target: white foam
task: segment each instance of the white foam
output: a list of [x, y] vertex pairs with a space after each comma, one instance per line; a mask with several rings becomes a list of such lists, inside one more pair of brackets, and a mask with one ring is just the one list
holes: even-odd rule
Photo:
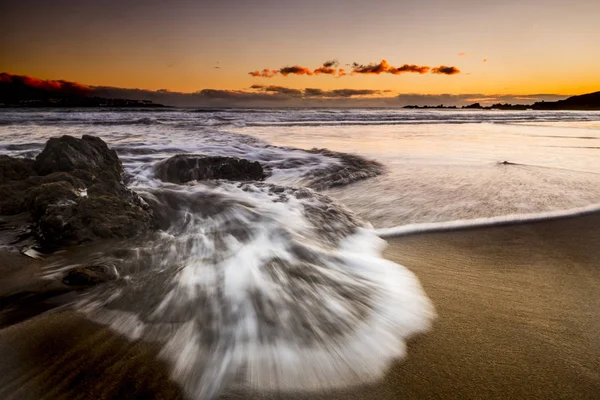
[[[82, 303], [81, 310], [94, 319], [131, 338], [149, 338], [162, 344], [160, 355], [171, 367], [171, 375], [192, 398], [212, 398], [225, 386], [249, 386], [266, 390], [312, 390], [361, 384], [381, 378], [391, 363], [405, 355], [407, 338], [428, 329], [435, 316], [433, 305], [423, 291], [416, 277], [404, 267], [382, 258], [385, 242], [376, 236], [370, 227], [357, 227], [353, 219], [343, 220], [344, 208], [337, 208], [337, 214], [327, 213], [338, 205], [312, 191], [305, 191], [297, 198], [293, 189], [272, 191], [270, 185], [250, 184], [222, 184], [218, 187], [184, 186], [169, 190], [178, 199], [195, 201], [188, 212], [184, 206], [170, 218], [186, 221], [160, 238], [162, 248], [167, 250], [154, 256], [161, 269], [174, 269], [173, 278], [145, 292], [146, 278], [122, 285], [118, 291], [108, 289], [113, 304], [101, 300], [103, 293]], [[224, 196], [213, 201], [228, 206], [214, 214], [190, 211], [206, 200], [201, 196], [216, 193]], [[326, 222], [332, 226], [316, 225], [307, 215], [306, 204], [323, 207], [321, 217], [342, 218]], [[340, 225], [353, 229], [353, 233], [343, 236], [331, 231]], [[122, 292], [126, 299], [139, 299], [139, 304], [118, 302]], [[149, 298], [160, 300], [148, 310], [144, 305]], [[248, 234], [237, 235], [241, 229]]]
[[593, 205], [566, 210], [552, 211], [539, 213], [517, 214], [499, 216], [484, 218], [466, 219], [450, 221], [427, 223], [418, 223], [403, 225], [395, 227], [378, 229], [374, 231], [380, 238], [389, 238], [420, 233], [446, 231], [482, 227], [523, 223], [541, 221], [562, 218], [576, 217], [593, 213], [600, 212], [600, 204]]

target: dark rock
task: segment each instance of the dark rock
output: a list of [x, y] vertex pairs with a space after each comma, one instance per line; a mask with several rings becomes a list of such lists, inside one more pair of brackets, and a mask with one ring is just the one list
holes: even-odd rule
[[7, 181], [0, 184], [0, 193], [2, 194], [0, 197], [0, 215], [15, 215], [27, 211], [27, 199], [26, 192], [34, 185], [27, 181]]
[[223, 179], [237, 181], [261, 180], [265, 178], [265, 173], [260, 163], [238, 158], [230, 157], [191, 155], [176, 155], [157, 164], [155, 168], [155, 176], [162, 181], [176, 183], [183, 183], [195, 180], [202, 180]]
[[70, 183], [62, 181], [43, 184], [29, 191], [28, 206], [29, 210], [34, 220], [41, 218], [48, 210], [51, 206], [63, 204], [75, 204], [75, 200], [79, 197], [74, 188]]
[[101, 180], [109, 180], [111, 179], [119, 181], [123, 169], [120, 161], [115, 151], [108, 148], [105, 142], [96, 137], [85, 135], [80, 139], [65, 135], [59, 138], [52, 138], [48, 140], [44, 149], [36, 158], [34, 168], [39, 175], [46, 175], [56, 172], [72, 172], [76, 170], [82, 170]]
[[43, 176], [30, 177], [30, 182], [37, 184], [35, 185], [56, 182], [64, 182], [68, 183], [76, 189], [82, 190], [86, 188], [84, 181], [71, 174], [63, 172], [58, 172]]
[[21, 180], [35, 174], [34, 167], [34, 159], [15, 158], [3, 155], [0, 155], [0, 184], [10, 180]]
[[100, 283], [115, 280], [119, 278], [119, 275], [114, 265], [110, 264], [103, 265], [96, 265], [74, 268], [76, 269], [71, 270], [63, 277], [62, 281], [65, 285], [74, 286], [91, 286]]
[[31, 212], [37, 222], [34, 228], [34, 235], [44, 247], [52, 249], [58, 247], [71, 244], [78, 244], [98, 239], [117, 238], [131, 238], [152, 230], [156, 227], [154, 216], [148, 205], [136, 194], [120, 183], [112, 182], [93, 185], [88, 191], [87, 197], [75, 193], [75, 197], [66, 191], [66, 187], [71, 185], [65, 182], [59, 182], [51, 185], [65, 184], [65, 191], [58, 201], [49, 204], [45, 207], [32, 208]]
[[0, 199], [0, 215], [12, 215], [29, 211], [31, 219], [33, 236], [44, 249], [51, 250], [63, 246], [107, 238], [130, 238], [144, 233], [155, 228], [156, 224], [152, 210], [138, 195], [126, 187], [121, 181], [122, 166], [116, 154], [99, 138], [84, 136], [80, 139], [64, 136], [50, 139], [35, 161], [5, 157], [0, 158], [0, 189], [4, 195]]
[[319, 154], [339, 160], [339, 163], [307, 173], [303, 177], [308, 187], [317, 190], [322, 190], [333, 187], [346, 185], [361, 180], [381, 175], [385, 172], [385, 167], [376, 161], [367, 159], [357, 155], [332, 151], [327, 149], [315, 149], [307, 150], [308, 153]]
[[2, 155], [0, 158], [0, 215], [14, 215], [26, 211], [26, 201], [25, 194], [35, 183], [29, 181], [30, 176], [35, 175], [33, 167], [35, 161], [30, 159], [16, 158]]

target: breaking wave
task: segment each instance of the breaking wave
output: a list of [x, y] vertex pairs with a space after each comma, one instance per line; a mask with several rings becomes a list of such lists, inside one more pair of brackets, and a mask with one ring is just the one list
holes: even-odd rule
[[67, 259], [55, 262], [49, 273], [56, 274], [81, 264], [114, 266], [121, 279], [85, 292], [76, 307], [87, 316], [131, 338], [157, 342], [163, 347], [160, 355], [171, 367], [173, 377], [192, 398], [213, 398], [225, 387], [248, 386], [266, 390], [312, 390], [362, 384], [382, 377], [391, 362], [405, 355], [405, 339], [428, 329], [434, 316], [433, 307], [414, 275], [405, 268], [382, 258], [384, 243], [367, 224], [342, 205], [310, 189], [285, 187], [264, 183], [211, 182], [184, 186], [165, 184], [161, 187], [138, 191], [157, 213], [162, 232], [156, 237], [135, 243], [110, 244], [110, 248], [82, 248], [82, 260], [71, 254]]

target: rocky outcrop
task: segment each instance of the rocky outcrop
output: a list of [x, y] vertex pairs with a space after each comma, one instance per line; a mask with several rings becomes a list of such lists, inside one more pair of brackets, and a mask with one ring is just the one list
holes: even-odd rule
[[174, 183], [183, 183], [195, 180], [202, 180], [223, 179], [235, 181], [244, 181], [263, 180], [266, 175], [260, 163], [233, 157], [190, 155], [181, 154], [169, 158], [159, 163], [155, 168], [155, 176], [162, 181]]
[[323, 155], [335, 159], [337, 159], [338, 163], [318, 170], [311, 171], [303, 176], [306, 186], [316, 190], [322, 190], [333, 187], [347, 185], [354, 182], [383, 174], [385, 171], [385, 167], [376, 161], [367, 159], [357, 155], [332, 151], [327, 149], [317, 149], [306, 150], [310, 153]]
[[0, 155], [0, 182], [5, 181], [21, 180], [26, 178], [34, 174], [34, 160], [29, 159], [15, 158], [3, 155]]
[[81, 139], [79, 139], [66, 135], [59, 138], [53, 138], [49, 139], [43, 151], [36, 157], [34, 167], [36, 172], [40, 175], [45, 175], [56, 172], [73, 172], [77, 175], [77, 170], [85, 171], [87, 174], [91, 174], [101, 180], [120, 180], [123, 169], [116, 152], [108, 148], [107, 144], [102, 139], [84, 134]]
[[86, 135], [79, 139], [68, 136], [50, 139], [35, 161], [5, 157], [0, 157], [0, 190], [7, 194], [0, 202], [0, 216], [29, 212], [31, 218], [33, 235], [42, 247], [49, 249], [105, 238], [133, 238], [156, 227], [153, 214], [148, 205], [136, 194], [127, 188], [121, 181], [122, 166], [116, 154], [101, 139]]

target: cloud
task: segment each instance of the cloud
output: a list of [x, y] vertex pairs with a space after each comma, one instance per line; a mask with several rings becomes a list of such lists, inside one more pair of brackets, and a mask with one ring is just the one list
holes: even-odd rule
[[413, 64], [405, 64], [401, 66], [397, 67], [391, 66], [384, 58], [379, 64], [372, 63], [367, 65], [363, 65], [356, 63], [352, 63], [352, 75], [359, 74], [376, 74], [387, 73], [395, 75], [399, 75], [405, 73], [413, 73], [424, 74], [428, 72], [431, 68], [427, 66], [421, 66]]
[[255, 84], [246, 90], [233, 90], [205, 89], [192, 93], [175, 92], [165, 89], [153, 91], [149, 90], [98, 86], [90, 86], [62, 80], [54, 81], [4, 73], [0, 73], [0, 94], [5, 95], [4, 88], [8, 90], [12, 87], [20, 93], [33, 90], [37, 94], [56, 96], [56, 93], [83, 93], [87, 96], [93, 96], [118, 99], [149, 100], [159, 104], [186, 107], [271, 107], [275, 106], [290, 107], [402, 107], [408, 105], [433, 106], [441, 104], [458, 107], [478, 102], [485, 106], [498, 103], [529, 104], [540, 101], [554, 101], [563, 99], [569, 96], [553, 94], [504, 95], [490, 94], [400, 94], [392, 97], [387, 90], [357, 89], [343, 89], [327, 90], [315, 88], [297, 89], [280, 86]]
[[458, 56], [466, 56], [469, 54], [465, 52], [460, 52], [459, 51]]
[[289, 75], [289, 74], [300, 75], [313, 75], [313, 71], [305, 67], [299, 66], [300, 65], [295, 65], [293, 66], [280, 68], [278, 72], [285, 77]]
[[265, 85], [255, 84], [249, 88], [266, 93], [275, 93], [288, 96], [297, 97], [312, 97], [335, 98], [347, 98], [355, 96], [359, 96], [374, 95], [382, 93], [384, 91], [365, 89], [344, 89], [326, 90], [315, 88], [307, 88], [303, 90], [271, 85]]
[[[433, 73], [451, 75], [460, 73], [459, 69], [455, 67], [448, 67], [443, 65], [435, 68], [413, 64], [405, 64], [397, 67], [389, 64], [387, 60], [383, 59], [379, 63], [363, 64], [355, 63], [349, 64], [352, 69], [350, 75], [365, 74], [374, 74], [379, 75], [383, 73], [398, 75], [405, 73], [412, 73], [425, 74], [431, 71]], [[278, 74], [286, 77], [291, 74], [296, 75], [306, 75], [310, 76], [323, 74], [340, 77], [349, 75], [343, 68], [335, 69], [339, 64], [338, 60], [325, 61], [320, 67], [313, 70], [299, 65], [284, 67], [277, 70], [265, 69], [261, 71], [253, 71], [248, 74], [254, 77], [260, 77], [271, 78]]]
[[298, 89], [294, 89], [280, 86], [271, 85], [267, 86], [263, 85], [252, 85], [251, 88], [262, 92], [271, 93], [275, 93], [283, 95], [291, 96], [296, 97], [302, 96], [302, 91]]
[[304, 97], [315, 97], [338, 98], [347, 98], [355, 96], [363, 96], [380, 94], [382, 92], [378, 90], [360, 89], [338, 89], [326, 91], [321, 89], [311, 88], [306, 88], [304, 91]]
[[352, 65], [352, 74], [376, 74], [378, 75], [385, 72], [389, 71], [389, 66], [388, 62], [384, 58], [380, 63], [376, 64], [372, 63], [367, 65], [362, 65], [355, 62]]
[[26, 88], [37, 89], [43, 91], [57, 93], [55, 94], [70, 95], [83, 96], [89, 93], [91, 90], [89, 86], [75, 82], [60, 80], [43, 80], [28, 76], [20, 75], [16, 75], [9, 73], [0, 73], [0, 83], [7, 83]]
[[264, 69], [261, 71], [254, 71], [247, 73], [250, 75], [254, 77], [260, 77], [271, 78], [277, 74], [279, 72], [276, 70]]
[[318, 68], [313, 71], [315, 75], [324, 74], [335, 76], [337, 73], [337, 77], [341, 77], [347, 75], [342, 67], [338, 70], [339, 69], [333, 68], [339, 66], [339, 62], [336, 59], [324, 62], [321, 67]]
[[323, 97], [325, 92], [324, 90], [316, 88], [308, 88], [304, 89], [304, 95], [308, 97]]
[[[290, 97], [277, 94], [260, 93], [241, 91], [243, 90], [230, 90], [208, 89], [204, 89], [197, 92], [187, 95], [201, 99], [220, 100], [224, 100], [232, 102], [234, 104], [241, 101], [265, 101], [269, 102], [274, 101], [281, 101], [286, 100]], [[179, 94], [184, 96], [187, 94]]]
[[432, 68], [430, 73], [437, 74], [452, 75], [459, 74], [460, 70], [457, 68], [453, 66], [449, 66], [441, 65], [442, 66]]
[[323, 66], [313, 70], [314, 74], [318, 75], [322, 73], [323, 74], [334, 75], [337, 73], [337, 69], [329, 67]]
[[430, 67], [426, 66], [421, 66], [404, 64], [403, 66], [396, 68], [391, 67], [390, 71], [389, 72], [393, 74], [398, 74], [406, 72], [416, 73], [423, 74], [427, 73], [430, 69]]

